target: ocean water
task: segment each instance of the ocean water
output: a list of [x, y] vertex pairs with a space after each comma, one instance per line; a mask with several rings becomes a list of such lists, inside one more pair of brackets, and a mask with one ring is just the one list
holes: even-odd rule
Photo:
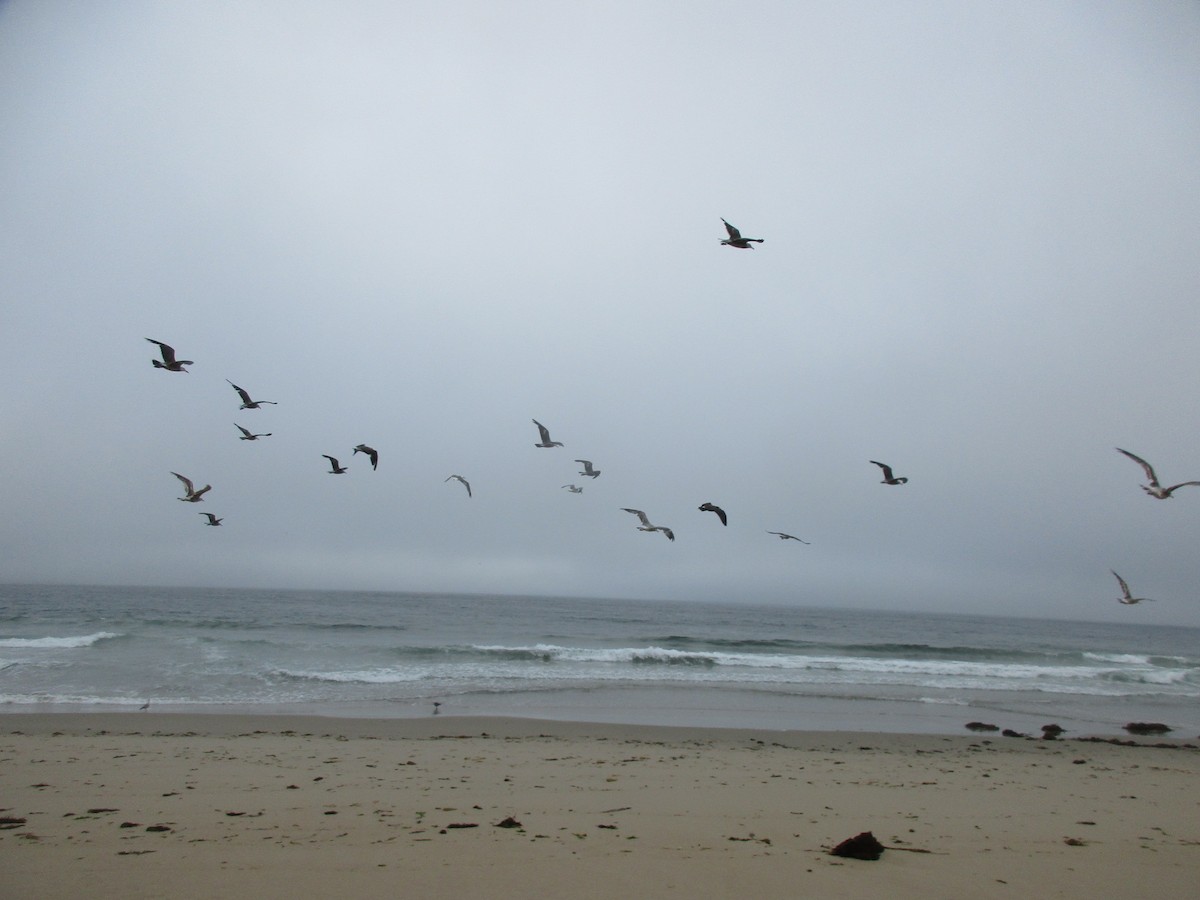
[[779, 729], [963, 733], [966, 721], [979, 720], [1035, 734], [1052, 721], [1074, 734], [1119, 734], [1127, 721], [1162, 721], [1188, 739], [1200, 734], [1200, 629], [749, 605], [498, 596], [81, 586], [0, 586], [0, 712], [135, 710], [149, 700], [154, 710], [345, 716], [506, 715], [545, 719]]

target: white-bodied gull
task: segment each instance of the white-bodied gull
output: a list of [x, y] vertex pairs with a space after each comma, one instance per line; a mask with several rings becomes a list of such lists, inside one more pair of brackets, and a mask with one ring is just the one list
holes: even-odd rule
[[1183, 486], [1200, 486], [1200, 481], [1187, 481], [1165, 488], [1160, 485], [1153, 467], [1143, 459], [1128, 451], [1120, 448], [1115, 448], [1121, 453], [1141, 465], [1149, 481], [1148, 485], [1140, 486], [1147, 494], [1158, 499], [1170, 499], [1175, 490]]
[[185, 491], [185, 496], [178, 499], [184, 502], [202, 502], [203, 498], [203, 494], [211, 490], [211, 485], [206, 485], [198, 490], [194, 486], [193, 482], [185, 476], [175, 472], [170, 472], [183, 483]]
[[1124, 605], [1131, 605], [1146, 601], [1151, 601], [1152, 598], [1133, 597], [1126, 581], [1117, 573], [1113, 570], [1110, 570], [1119, 583], [1122, 593], [1122, 597], [1118, 598], [1118, 602]]
[[637, 516], [642, 523], [638, 528], [639, 531], [648, 532], [662, 532], [672, 543], [675, 539], [672, 529], [667, 527], [653, 525], [649, 520], [645, 512], [636, 509], [628, 508], [621, 509]]
[[239, 424], [235, 423], [235, 426], [242, 432], [242, 436], [238, 439], [248, 441], [254, 441], [262, 437], [271, 436], [271, 433], [253, 433]]
[[767, 531], [768, 534], [777, 535], [779, 536], [781, 540], [794, 540], [806, 545], [810, 543], [790, 534], [781, 532]]
[[227, 380], [239, 395], [242, 401], [240, 409], [260, 409], [262, 404], [278, 405], [275, 401], [252, 400], [247, 391], [227, 379]]

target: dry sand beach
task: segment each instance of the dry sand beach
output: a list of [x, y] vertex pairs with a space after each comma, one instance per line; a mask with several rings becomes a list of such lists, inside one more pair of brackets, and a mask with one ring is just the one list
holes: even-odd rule
[[[1138, 741], [1139, 746], [1065, 740], [713, 730], [445, 717], [400, 720], [170, 715], [149, 714], [11, 714], [0, 718], [0, 853], [7, 898], [118, 897], [709, 897], [931, 898], [1100, 897], [1190, 896], [1200, 881], [1200, 751], [1177, 742]], [[867, 830], [889, 848], [878, 861], [838, 860], [827, 848]]]

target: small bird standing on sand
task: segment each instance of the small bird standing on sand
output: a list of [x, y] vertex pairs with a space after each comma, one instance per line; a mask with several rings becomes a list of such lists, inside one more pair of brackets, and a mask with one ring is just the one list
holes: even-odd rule
[[372, 465], [373, 470], [377, 468], [378, 458], [378, 454], [376, 450], [362, 443], [355, 446], [353, 453], [356, 454], [361, 452], [367, 455]]
[[227, 379], [227, 380], [239, 395], [242, 401], [240, 409], [260, 409], [262, 404], [279, 405], [274, 401], [256, 401], [251, 399], [247, 391]]
[[729, 235], [728, 239], [721, 240], [720, 244], [740, 249], [754, 249], [749, 245], [753, 242], [762, 243], [763, 239], [742, 238], [739, 230], [722, 218], [724, 224]]
[[471, 487], [467, 480], [460, 475], [453, 474], [444, 480], [444, 483], [452, 480], [456, 480], [462, 484], [466, 488], [469, 499], [472, 495]]
[[564, 485], [560, 487], [566, 489], [570, 492], [575, 494], [583, 492], [583, 488], [572, 484]]
[[638, 528], [639, 531], [650, 532], [662, 532], [672, 543], [675, 539], [672, 529], [666, 527], [653, 525], [648, 519], [647, 515], [643, 511], [630, 508], [622, 508], [622, 510], [635, 515], [639, 518], [642, 524]]
[[594, 479], [600, 475], [602, 471], [594, 469], [593, 464], [590, 460], [581, 459], [573, 460], [584, 466], [584, 470], [578, 473], [582, 476], [590, 477]]
[[725, 511], [721, 508], [709, 502], [706, 502], [697, 508], [701, 511], [707, 511], [715, 513], [720, 520], [723, 526], [727, 526], [727, 517]]
[[162, 357], [162, 361], [152, 359], [153, 367], [175, 372], [188, 372], [182, 366], [195, 364], [191, 360], [177, 360], [175, 356], [175, 351], [171, 346], [157, 340], [146, 338], [147, 341], [154, 343], [160, 348], [160, 353]]
[[203, 498], [203, 494], [211, 490], [211, 485], [205, 485], [202, 489], [196, 490], [192, 481], [179, 473], [171, 472], [184, 484], [185, 493], [184, 497], [176, 498], [184, 502], [202, 502]]
[[329, 474], [342, 474], [348, 471], [348, 468], [341, 466], [336, 458], [329, 455], [322, 454], [323, 457], [330, 461], [331, 467]]
[[768, 531], [767, 534], [778, 535], [781, 540], [794, 540], [807, 545], [811, 543], [790, 534], [780, 532]]
[[252, 432], [236, 423], [235, 426], [243, 433], [239, 440], [253, 441], [266, 436], [271, 436], [271, 433], [264, 433], [256, 434]]
[[891, 485], [898, 485], [906, 483], [909, 479], [906, 477], [894, 477], [892, 468], [886, 464], [872, 460], [870, 462], [880, 467], [883, 474], [883, 479], [881, 483]]
[[1110, 570], [1119, 583], [1123, 596], [1118, 598], [1118, 602], [1123, 605], [1131, 605], [1146, 601], [1152, 601], [1152, 598], [1147, 598], [1133, 597], [1126, 581], [1117, 573], [1113, 570]]
[[1200, 486], [1200, 481], [1189, 481], [1180, 483], [1167, 488], [1162, 487], [1159, 483], [1154, 470], [1149, 463], [1132, 453], [1120, 448], [1115, 448], [1121, 453], [1135, 461], [1141, 465], [1149, 481], [1148, 485], [1140, 486], [1147, 494], [1158, 499], [1170, 499], [1175, 490], [1183, 486]]
[[199, 513], [199, 514], [208, 517], [208, 521], [204, 524], [208, 526], [220, 526], [223, 520], [222, 518], [219, 518], [213, 514], [208, 512]]
[[547, 428], [535, 419], [532, 420], [538, 428], [540, 436], [540, 441], [533, 446], [537, 447], [544, 448], [560, 447], [564, 446], [561, 442], [551, 441], [549, 432]]

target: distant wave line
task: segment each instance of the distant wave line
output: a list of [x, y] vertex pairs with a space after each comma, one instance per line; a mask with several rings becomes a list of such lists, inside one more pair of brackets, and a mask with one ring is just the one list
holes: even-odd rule
[[85, 647], [93, 645], [101, 641], [124, 637], [124, 634], [111, 632], [98, 632], [93, 634], [81, 636], [60, 637], [50, 636], [38, 638], [0, 638], [0, 647], [11, 648], [52, 649], [68, 649]]

